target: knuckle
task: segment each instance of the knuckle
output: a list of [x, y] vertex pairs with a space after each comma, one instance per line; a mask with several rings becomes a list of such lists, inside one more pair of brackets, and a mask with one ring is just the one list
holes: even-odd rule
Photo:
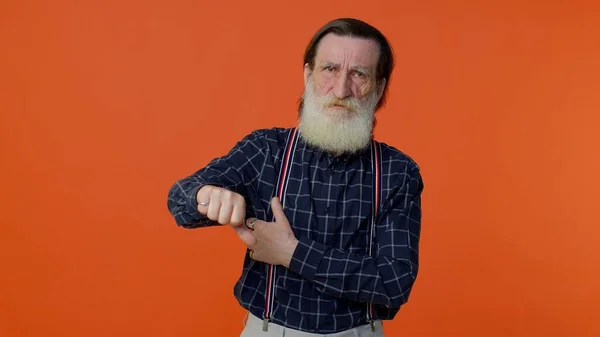
[[223, 191], [222, 199], [230, 204], [233, 197], [232, 192], [230, 191], [225, 191], [224, 193]]
[[226, 191], [224, 188], [218, 187], [214, 189], [213, 192], [217, 197], [221, 197]]

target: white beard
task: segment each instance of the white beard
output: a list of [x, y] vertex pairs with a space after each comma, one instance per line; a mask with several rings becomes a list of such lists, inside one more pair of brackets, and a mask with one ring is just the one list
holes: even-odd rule
[[[309, 78], [306, 88], [303, 94], [303, 107], [301, 111], [298, 129], [300, 136], [309, 144], [334, 155], [357, 152], [368, 146], [371, 139], [374, 123], [374, 113], [377, 102], [377, 94], [376, 90], [362, 101], [352, 98], [338, 100], [331, 94], [324, 96], [315, 94], [313, 80]], [[342, 104], [346, 109], [331, 108], [332, 104]]]

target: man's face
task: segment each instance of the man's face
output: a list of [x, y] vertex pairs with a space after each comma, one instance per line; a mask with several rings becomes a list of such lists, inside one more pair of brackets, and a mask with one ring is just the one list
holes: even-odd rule
[[306, 65], [304, 73], [305, 87], [303, 108], [300, 115], [299, 131], [309, 143], [335, 154], [354, 152], [365, 147], [371, 139], [375, 108], [382, 94], [385, 83], [376, 84], [376, 71], [379, 54], [379, 49], [376, 42], [369, 40], [352, 37], [342, 37], [330, 34], [322, 39], [319, 45], [312, 70]]

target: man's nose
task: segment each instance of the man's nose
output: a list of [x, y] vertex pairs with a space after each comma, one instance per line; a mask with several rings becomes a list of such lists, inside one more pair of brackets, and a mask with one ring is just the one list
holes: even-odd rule
[[340, 74], [340, 75], [336, 80], [333, 90], [334, 95], [339, 99], [343, 99], [349, 97], [351, 94], [351, 82], [349, 77], [344, 74]]

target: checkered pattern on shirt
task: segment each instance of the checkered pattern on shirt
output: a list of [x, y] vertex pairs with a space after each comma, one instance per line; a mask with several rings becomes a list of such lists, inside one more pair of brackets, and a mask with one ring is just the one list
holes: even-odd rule
[[[288, 269], [278, 265], [272, 321], [294, 329], [315, 333], [334, 333], [366, 323], [367, 301], [373, 302], [376, 319], [392, 319], [408, 298], [417, 275], [421, 214], [420, 200], [423, 184], [417, 164], [406, 155], [385, 143], [381, 143], [382, 173], [382, 194], [380, 210], [376, 222], [373, 256], [368, 256], [369, 229], [372, 210], [373, 177], [370, 149], [353, 156], [335, 157], [309, 146], [300, 139], [294, 154], [284, 205], [284, 209], [299, 243]], [[274, 128], [254, 131], [237, 143], [227, 155], [214, 159], [205, 167], [187, 177], [176, 182], [169, 191], [168, 208], [179, 226], [190, 228], [219, 225], [197, 212], [196, 192], [206, 184], [219, 186], [238, 192], [246, 198], [247, 216], [272, 221], [270, 200], [274, 196], [284, 148], [291, 129]], [[234, 288], [234, 293], [240, 304], [256, 316], [264, 317], [267, 274], [267, 265], [250, 259], [246, 253], [242, 273]]]

